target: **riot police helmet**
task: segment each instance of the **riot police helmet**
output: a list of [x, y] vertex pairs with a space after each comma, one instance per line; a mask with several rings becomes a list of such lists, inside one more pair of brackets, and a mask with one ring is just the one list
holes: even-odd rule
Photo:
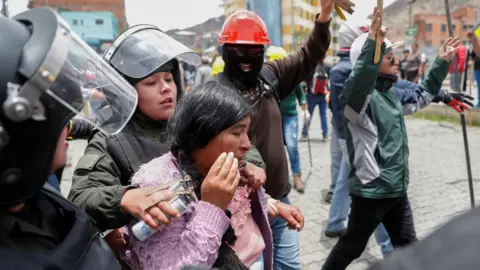
[[195, 66], [201, 65], [201, 59], [200, 55], [196, 53], [183, 44], [179, 42], [162, 31], [157, 27], [150, 25], [141, 24], [129, 28], [118, 37], [107, 50], [104, 55], [104, 59], [120, 73], [128, 81], [134, 86], [139, 82], [157, 72], [171, 72], [177, 87], [177, 96], [183, 92], [179, 65], [179, 61]]
[[[69, 119], [77, 114], [93, 124], [102, 132], [109, 134], [118, 133], [134, 113], [138, 99], [135, 89], [126, 81], [80, 38], [70, 30], [69, 25], [50, 8], [34, 8], [10, 18], [0, 17], [0, 32], [4, 38], [0, 39], [0, 101], [0, 206], [8, 206], [20, 203], [32, 197], [41, 190], [51, 172], [51, 167], [59, 136]], [[111, 117], [103, 121], [94, 120], [95, 108], [91, 108], [88, 113], [82, 108], [91, 101], [86, 98], [93, 89], [101, 94], [95, 96], [108, 103]], [[95, 76], [85, 76], [86, 72]], [[116, 99], [108, 99], [115, 95]]]

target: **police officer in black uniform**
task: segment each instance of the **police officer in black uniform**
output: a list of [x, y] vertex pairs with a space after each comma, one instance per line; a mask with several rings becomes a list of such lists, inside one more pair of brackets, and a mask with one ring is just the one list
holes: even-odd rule
[[[69, 202], [59, 193], [45, 182], [51, 172], [54, 156], [61, 133], [65, 133], [65, 125], [75, 114], [80, 113], [87, 102], [85, 98], [87, 91], [81, 73], [83, 69], [96, 72], [95, 87], [104, 94], [105, 101], [109, 103], [111, 121], [106, 125], [97, 121], [96, 128], [108, 134], [117, 133], [130, 118], [137, 102], [137, 95], [134, 89], [77, 36], [70, 31], [69, 27], [53, 10], [46, 8], [30, 9], [12, 18], [0, 17], [0, 60], [0, 158], [0, 269], [121, 269], [118, 261], [88, 215]], [[84, 119], [92, 119], [94, 112], [83, 113]], [[108, 96], [117, 96], [112, 100], [107, 100]]]

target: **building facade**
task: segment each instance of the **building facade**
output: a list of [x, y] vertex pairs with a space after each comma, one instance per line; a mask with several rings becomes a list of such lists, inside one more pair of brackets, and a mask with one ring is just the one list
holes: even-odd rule
[[[236, 11], [242, 9], [248, 9], [253, 11], [259, 15], [265, 22], [272, 44], [276, 46], [281, 46], [289, 52], [296, 50], [303, 44], [313, 28], [316, 14], [320, 11], [320, 0], [271, 0], [267, 1], [263, 0], [224, 0], [224, 8], [225, 16], [229, 16]], [[334, 15], [331, 25], [332, 35], [332, 43], [326, 56], [333, 56], [338, 49], [337, 37], [336, 34], [341, 22], [338, 16]]]
[[234, 13], [235, 11], [243, 9], [246, 9], [246, 0], [224, 0], [223, 7], [224, 5], [224, 13], [225, 17], [227, 17]]
[[270, 0], [266, 1], [252, 0], [246, 0], [246, 9], [254, 11], [257, 14], [263, 19], [267, 27], [268, 34], [271, 41], [271, 45], [278, 46], [282, 46], [283, 40], [282, 31], [281, 27], [277, 27], [281, 24], [282, 17], [281, 10], [281, 4], [282, 0]]
[[[409, 5], [409, 0], [398, 0], [383, 9], [383, 25], [387, 26], [390, 28], [388, 32], [388, 38], [394, 41], [404, 40], [405, 41], [409, 41], [409, 37], [407, 37], [405, 33], [408, 28], [414, 26], [417, 22], [421, 24], [421, 19], [415, 16], [418, 14], [428, 14], [433, 21], [438, 20], [437, 24], [440, 23], [441, 17], [437, 17], [445, 14], [444, 0], [417, 0], [412, 3], [414, 4]], [[452, 13], [452, 18], [456, 9], [465, 7], [473, 2], [478, 2], [478, 0], [449, 0]], [[444, 23], [446, 23], [446, 18], [443, 16]], [[421, 35], [420, 29], [416, 32]], [[432, 45], [434, 42], [432, 39]]]
[[[414, 15], [414, 25], [418, 30], [415, 38], [420, 47], [440, 47], [449, 37], [449, 33], [446, 15], [442, 14], [422, 13]], [[453, 33], [454, 35], [460, 37], [465, 44], [467, 42], [466, 31], [469, 30], [473, 30], [477, 23], [477, 8], [473, 6], [467, 6], [458, 8], [451, 11]]]
[[114, 40], [122, 31], [128, 27], [125, 14], [125, 5], [124, 0], [29, 0], [28, 8], [32, 8], [46, 6], [50, 7], [56, 10], [62, 18], [69, 23], [73, 31], [95, 50], [101, 54], [109, 47]]
[[89, 45], [97, 51], [97, 52], [102, 53], [106, 50], [120, 33], [119, 25], [115, 15], [111, 12], [90, 12], [68, 11], [59, 11], [59, 15], [70, 24], [72, 30], [84, 40]]
[[43, 6], [48, 6], [54, 8], [58, 10], [73, 11], [89, 11], [112, 12], [115, 16], [117, 20], [119, 25], [120, 31], [122, 31], [128, 27], [125, 10], [125, 0], [29, 0], [28, 7], [33, 8]]

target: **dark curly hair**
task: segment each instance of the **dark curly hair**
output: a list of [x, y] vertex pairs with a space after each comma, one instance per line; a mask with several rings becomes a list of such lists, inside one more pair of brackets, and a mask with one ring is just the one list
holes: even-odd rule
[[[247, 116], [251, 115], [251, 108], [241, 95], [234, 89], [214, 81], [210, 81], [196, 88], [182, 99], [177, 108], [174, 114], [170, 119], [168, 125], [168, 134], [170, 134], [170, 139], [171, 151], [176, 158], [180, 166], [187, 174], [191, 176], [195, 186], [196, 195], [201, 198], [200, 190], [204, 177], [196, 170], [191, 155], [193, 151], [204, 148], [208, 143], [224, 130], [228, 128]], [[240, 260], [231, 247], [235, 244], [236, 238], [235, 231], [230, 225], [222, 238], [222, 242], [218, 252], [218, 255], [213, 267], [226, 270], [246, 270], [248, 269]], [[226, 209], [226, 214], [230, 219], [231, 213]]]

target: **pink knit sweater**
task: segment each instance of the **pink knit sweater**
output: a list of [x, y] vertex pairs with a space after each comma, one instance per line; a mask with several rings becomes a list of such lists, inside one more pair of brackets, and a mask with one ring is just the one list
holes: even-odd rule
[[[139, 241], [133, 236], [129, 238], [129, 246], [121, 256], [132, 265], [133, 269], [153, 270], [162, 269], [178, 269], [186, 265], [212, 267], [217, 257], [222, 237], [230, 224], [230, 220], [221, 209], [207, 202], [201, 201], [190, 204], [190, 209], [179, 219], [169, 226], [164, 226], [155, 234], [143, 242]], [[157, 186], [182, 176], [173, 162], [174, 157], [170, 152], [161, 157], [157, 158], [142, 166], [130, 181], [140, 187]], [[255, 194], [259, 196], [252, 196], [251, 205], [252, 215], [262, 234], [265, 244], [263, 254], [265, 262], [265, 269], [272, 269], [273, 257], [272, 237], [267, 215], [267, 197], [263, 188], [259, 188]], [[240, 218], [232, 216], [233, 221]], [[129, 226], [129, 235], [132, 226]]]

